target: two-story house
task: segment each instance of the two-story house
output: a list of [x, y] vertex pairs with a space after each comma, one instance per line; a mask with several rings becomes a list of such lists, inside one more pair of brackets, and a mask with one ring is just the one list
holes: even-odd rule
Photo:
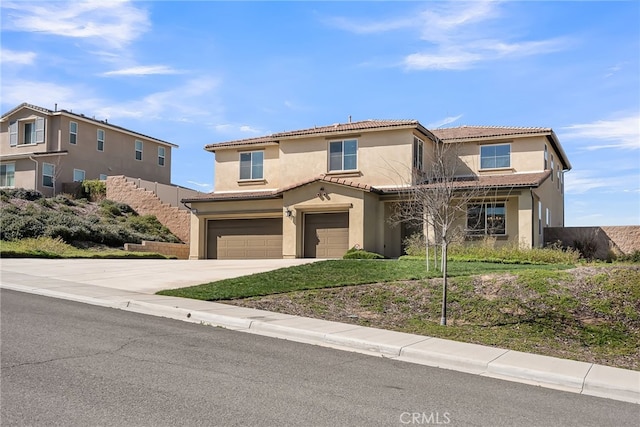
[[148, 136], [102, 121], [64, 110], [52, 110], [24, 103], [0, 117], [0, 187], [21, 188], [37, 190], [48, 196], [61, 192], [64, 184], [91, 179], [105, 179], [109, 175], [123, 175], [166, 184], [171, 184], [171, 150], [177, 145]]
[[268, 136], [206, 145], [205, 150], [215, 153], [215, 192], [196, 198], [183, 200], [191, 209], [191, 259], [340, 257], [351, 247], [356, 246], [391, 257], [402, 255], [402, 240], [408, 232], [401, 226], [394, 226], [389, 220], [397, 203], [402, 201], [410, 187], [421, 183], [415, 181], [419, 171], [427, 168], [436, 144], [457, 144], [461, 178], [472, 175], [474, 180], [460, 179], [460, 191], [464, 191], [465, 182], [473, 182], [491, 190], [468, 204], [467, 219], [462, 218], [459, 225], [471, 236], [490, 235], [505, 243], [512, 242], [528, 247], [541, 246], [543, 227], [564, 225], [563, 175], [571, 166], [554, 132], [546, 128], [462, 127], [429, 131], [416, 120], [370, 120], [278, 133]]

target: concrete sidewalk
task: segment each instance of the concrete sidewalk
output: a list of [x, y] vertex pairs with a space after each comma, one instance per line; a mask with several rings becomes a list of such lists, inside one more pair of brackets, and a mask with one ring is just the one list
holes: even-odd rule
[[640, 372], [599, 365], [447, 340], [283, 314], [211, 302], [155, 295], [156, 290], [187, 286], [305, 263], [313, 260], [199, 261], [155, 260], [67, 260], [1, 259], [0, 287], [20, 291], [196, 323], [203, 323], [240, 331], [378, 356], [561, 390], [640, 404]]

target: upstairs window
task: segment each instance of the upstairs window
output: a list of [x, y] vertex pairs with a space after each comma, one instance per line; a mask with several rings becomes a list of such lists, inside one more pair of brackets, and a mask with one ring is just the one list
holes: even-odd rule
[[141, 161], [142, 161], [143, 157], [143, 142], [138, 140], [136, 140], [135, 143], [135, 159]]
[[74, 145], [77, 144], [77, 136], [78, 126], [76, 122], [70, 122], [69, 125], [69, 143]]
[[5, 164], [0, 164], [0, 187], [9, 187], [13, 188], [15, 184], [15, 163], [7, 163]]
[[499, 145], [486, 145], [480, 147], [480, 155], [481, 159], [480, 164], [481, 169], [510, 168], [510, 144], [501, 144]]
[[504, 203], [482, 203], [480, 204], [471, 204], [467, 206], [467, 232], [471, 235], [506, 235], [506, 209]]
[[100, 174], [99, 176], [99, 180], [104, 181], [108, 180], [107, 179], [107, 174]]
[[10, 122], [9, 129], [9, 134], [10, 146], [35, 144], [44, 142], [45, 119], [42, 117], [36, 117], [34, 118]]
[[42, 172], [42, 185], [45, 187], [53, 187], [54, 185], [55, 171], [55, 165], [47, 163], [43, 163]]
[[357, 170], [357, 155], [358, 143], [356, 139], [348, 140], [330, 142], [329, 151], [329, 171], [342, 171]]
[[105, 135], [105, 134], [104, 130], [98, 128], [97, 133], [97, 150], [101, 152], [104, 151]]
[[414, 136], [413, 145], [413, 168], [422, 172], [423, 168], [423, 163], [424, 143], [422, 140]]
[[84, 170], [74, 169], [73, 172], [73, 181], [76, 182], [81, 182], [85, 180], [85, 172]]
[[553, 175], [554, 167], [554, 158], [552, 153], [551, 156], [551, 161], [550, 165], [551, 173], [551, 181], [555, 180], [554, 179]]
[[254, 180], [263, 179], [263, 171], [264, 151], [255, 151], [253, 152], [244, 152], [240, 153], [240, 180]]
[[160, 166], [164, 166], [165, 164], [165, 147], [158, 147], [158, 165]]
[[547, 170], [548, 168], [548, 147], [545, 143], [544, 150], [544, 170]]

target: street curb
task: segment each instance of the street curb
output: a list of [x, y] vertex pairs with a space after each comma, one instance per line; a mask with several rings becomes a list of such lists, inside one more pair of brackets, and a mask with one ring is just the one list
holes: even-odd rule
[[[0, 283], [1, 288], [95, 305], [194, 323], [199, 323], [276, 338], [340, 349], [370, 355], [386, 357], [401, 361], [446, 369], [598, 397], [640, 404], [640, 371], [635, 371], [490, 347], [435, 338], [302, 317], [268, 321], [217, 314], [173, 306], [166, 306], [123, 297], [119, 300], [109, 300], [14, 284]], [[382, 343], [369, 338], [375, 332], [384, 336], [393, 343]], [[306, 324], [308, 329], [299, 327]], [[290, 326], [293, 321], [297, 326]]]

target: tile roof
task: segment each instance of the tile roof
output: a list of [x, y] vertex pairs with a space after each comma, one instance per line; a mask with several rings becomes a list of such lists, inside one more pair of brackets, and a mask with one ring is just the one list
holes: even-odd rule
[[15, 112], [23, 108], [28, 108], [49, 115], [57, 115], [64, 114], [76, 117], [80, 119], [96, 123], [101, 126], [107, 127], [133, 134], [151, 140], [174, 147], [178, 147], [177, 145], [151, 136], [147, 135], [107, 122], [107, 120], [99, 120], [94, 118], [88, 117], [83, 114], [78, 114], [64, 109], [56, 110], [52, 110], [24, 102], [1, 116], [3, 120]]
[[[208, 193], [181, 201], [185, 203], [203, 201], [248, 200], [281, 198], [285, 192], [319, 181], [337, 184], [378, 194], [392, 194], [409, 192], [412, 187], [403, 187], [379, 189], [369, 185], [354, 182], [346, 179], [322, 175], [311, 179], [274, 190], [266, 191], [252, 191], [220, 193]], [[551, 171], [502, 175], [485, 175], [478, 178], [461, 179], [453, 183], [454, 188], [461, 189], [478, 187], [483, 189], [518, 188], [539, 187], [550, 175]], [[427, 184], [427, 186], [436, 186], [437, 184]]]
[[242, 200], [247, 199], [259, 199], [280, 198], [285, 192], [319, 181], [337, 184], [366, 191], [382, 194], [382, 191], [369, 185], [355, 182], [341, 178], [320, 175], [305, 181], [300, 182], [283, 187], [276, 190], [258, 191], [248, 191], [216, 193], [214, 192], [201, 195], [191, 198], [182, 200], [183, 202], [202, 201]]
[[245, 139], [209, 144], [205, 146], [205, 150], [214, 151], [219, 148], [252, 145], [267, 143], [277, 143], [282, 139], [294, 138], [299, 136], [316, 135], [328, 135], [338, 133], [363, 131], [364, 130], [385, 130], [397, 128], [412, 127], [418, 128], [422, 132], [426, 134], [431, 133], [416, 120], [366, 120], [357, 122], [343, 123], [338, 123], [331, 125], [298, 130], [281, 132], [262, 137]]
[[443, 141], [493, 137], [508, 136], [514, 136], [532, 134], [551, 134], [552, 128], [530, 127], [512, 127], [490, 126], [459, 126], [461, 127], [445, 128], [431, 130], [439, 139]]

